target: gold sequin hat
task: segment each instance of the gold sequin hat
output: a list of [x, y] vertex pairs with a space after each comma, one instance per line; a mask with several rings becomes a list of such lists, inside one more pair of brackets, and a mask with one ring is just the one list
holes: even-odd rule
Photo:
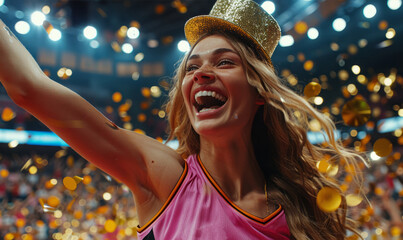
[[251, 0], [217, 0], [217, 1], [208, 15], [203, 15], [194, 17], [188, 20], [185, 25], [185, 35], [190, 45], [193, 46], [201, 36], [208, 33], [219, 32], [235, 34], [245, 40], [250, 44], [253, 44], [271, 64], [271, 57], [277, 45], [281, 35], [280, 28], [276, 20], [255, 2]]

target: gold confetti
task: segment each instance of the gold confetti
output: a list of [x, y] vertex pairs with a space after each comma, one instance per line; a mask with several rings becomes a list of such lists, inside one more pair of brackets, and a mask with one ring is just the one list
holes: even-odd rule
[[305, 34], [307, 32], [308, 28], [308, 27], [307, 23], [303, 21], [300, 21], [296, 23], [294, 27], [294, 30], [299, 34]]
[[340, 205], [342, 200], [341, 196], [337, 190], [329, 187], [324, 187], [318, 192], [316, 201], [318, 206], [322, 211], [327, 212], [332, 212], [338, 209]]
[[76, 198], [73, 198], [69, 203], [66, 208], [66, 210], [70, 212], [75, 202]]
[[336, 175], [338, 172], [339, 166], [336, 164], [330, 164], [330, 166], [328, 167], [326, 172], [328, 176], [332, 177]]
[[134, 129], [133, 131], [140, 134], [145, 135], [146, 135], [145, 131], [144, 131], [140, 129]]
[[55, 185], [49, 180], [45, 182], [45, 187], [46, 189], [50, 189], [54, 187]]
[[45, 200], [43, 198], [39, 198], [38, 200], [40, 204], [41, 205], [43, 210], [45, 213], [48, 212], [53, 212], [57, 210], [56, 208], [52, 207], [48, 206], [50, 205], [45, 204]]
[[165, 6], [162, 4], [157, 4], [154, 10], [156, 14], [160, 15], [160, 14], [164, 13], [165, 9]]
[[7, 178], [9, 175], [9, 171], [7, 169], [4, 169], [0, 170], [0, 176], [3, 178]]
[[356, 235], [352, 235], [346, 238], [348, 240], [359, 240], [360, 238]]
[[88, 212], [86, 215], [86, 219], [89, 220], [93, 219], [95, 216], [96, 215], [92, 212]]
[[365, 101], [358, 98], [349, 101], [343, 106], [342, 111], [342, 118], [346, 125], [351, 126], [357, 127], [362, 125], [366, 123], [369, 119], [371, 115], [371, 110], [369, 106]]
[[14, 234], [10, 233], [8, 233], [4, 236], [4, 240], [14, 240], [15, 238], [14, 239]]
[[122, 99], [122, 94], [119, 92], [115, 92], [114, 94], [113, 92], [112, 99], [113, 101], [117, 103], [121, 101]]
[[48, 196], [47, 203], [48, 205], [53, 208], [57, 208], [58, 207], [60, 203], [60, 199], [58, 197], [54, 196], [50, 196], [49, 198]]
[[397, 226], [393, 226], [390, 231], [391, 231], [391, 235], [394, 237], [399, 237], [401, 235], [401, 231], [399, 227]]
[[391, 142], [387, 139], [385, 138], [381, 138], [377, 140], [376, 140], [373, 147], [374, 152], [380, 157], [385, 157], [389, 155], [392, 151], [393, 150], [393, 146]]
[[312, 60], [308, 60], [304, 63], [303, 67], [306, 71], [310, 71], [312, 70], [314, 66], [314, 62]]
[[30, 234], [23, 234], [22, 236], [22, 240], [34, 240], [33, 236]]
[[383, 196], [384, 194], [384, 190], [382, 188], [378, 187], [376, 187], [374, 191], [375, 194], [379, 196]]
[[388, 22], [384, 20], [383, 20], [379, 22], [378, 27], [380, 30], [386, 30], [388, 26]]
[[126, 101], [125, 103], [119, 106], [118, 111], [119, 112], [126, 112], [130, 109], [131, 105], [131, 101]]
[[147, 87], [143, 87], [141, 90], [142, 95], [146, 98], [149, 98], [151, 96], [151, 92], [149, 88]]
[[105, 231], [111, 233], [115, 231], [117, 227], [117, 224], [115, 223], [116, 222], [110, 219], [109, 219], [107, 220], [106, 220], [104, 225]]
[[83, 178], [76, 176], [72, 177], [74, 178], [70, 177], [66, 177], [63, 179], [63, 183], [65, 187], [69, 190], [73, 191], [76, 190], [77, 186], [77, 184], [81, 182], [83, 179]]
[[319, 83], [315, 82], [311, 82], [307, 84], [304, 89], [304, 95], [308, 98], [314, 97], [318, 95], [320, 93], [321, 89], [321, 85]]
[[87, 175], [83, 177], [83, 182], [82, 180], [83, 184], [87, 185], [91, 183], [92, 181], [92, 177], [88, 175]]
[[18, 228], [21, 228], [25, 226], [25, 220], [22, 218], [18, 218], [15, 223]]
[[140, 103], [140, 108], [143, 110], [145, 110], [149, 108], [151, 104], [149, 103], [151, 102], [145, 101], [144, 101]]
[[3, 121], [7, 122], [12, 120], [15, 116], [15, 115], [14, 111], [10, 108], [9, 107], [5, 107], [2, 112], [2, 117]]
[[363, 198], [359, 195], [355, 194], [348, 194], [346, 197], [346, 201], [348, 206], [353, 207], [358, 205], [362, 202]]
[[32, 175], [35, 175], [36, 174], [38, 169], [37, 168], [36, 166], [31, 166], [28, 171], [30, 171], [28, 172]]
[[79, 210], [77, 211], [75, 211], [73, 215], [75, 219], [80, 220], [83, 216], [83, 212]]
[[49, 22], [45, 20], [42, 25], [43, 25], [43, 26], [48, 34], [50, 34], [50, 32], [54, 29], [53, 25]]
[[147, 117], [144, 113], [140, 113], [139, 115], [138, 113], [137, 120], [140, 122], [145, 122], [147, 118]]
[[66, 161], [68, 166], [71, 167], [73, 167], [74, 163], [74, 158], [71, 154], [70, 156], [68, 156]]
[[67, 150], [63, 149], [60, 150], [55, 153], [55, 158], [58, 158], [56, 159], [63, 157], [67, 154]]
[[327, 160], [328, 159], [324, 159], [320, 161], [317, 163], [317, 167], [319, 171], [319, 172], [324, 173], [326, 173], [328, 170], [330, 166], [330, 165]]
[[105, 110], [108, 114], [112, 114], [114, 110], [112, 109], [114, 108], [110, 106], [106, 106]]

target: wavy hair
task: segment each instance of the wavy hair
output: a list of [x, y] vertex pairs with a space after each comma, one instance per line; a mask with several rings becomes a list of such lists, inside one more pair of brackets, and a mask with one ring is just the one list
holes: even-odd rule
[[[318, 171], [316, 164], [327, 156], [331, 164], [343, 164], [349, 169], [353, 169], [355, 173], [354, 177], [360, 193], [363, 193], [362, 186], [362, 175], [359, 170], [359, 160], [366, 162], [364, 158], [353, 151], [343, 147], [341, 142], [337, 141], [334, 133], [335, 125], [331, 119], [314, 109], [305, 99], [289, 89], [275, 73], [270, 63], [259, 55], [251, 46], [232, 35], [219, 33], [228, 39], [230, 43], [239, 54], [246, 70], [246, 77], [249, 84], [255, 88], [261, 97], [265, 100], [265, 104], [257, 110], [252, 127], [252, 141], [256, 158], [269, 186], [269, 200], [275, 204], [281, 204], [284, 209], [288, 225], [292, 235], [296, 239], [333, 240], [346, 238], [347, 230], [358, 233], [355, 229], [354, 221], [347, 217], [347, 206], [344, 194], [336, 179], [329, 177]], [[200, 141], [199, 136], [193, 129], [184, 104], [181, 87], [185, 72], [187, 55], [183, 59], [176, 72], [174, 83], [169, 95], [170, 99], [166, 105], [167, 116], [169, 123], [169, 140], [176, 138], [179, 142], [178, 153], [185, 158], [200, 151]], [[342, 203], [336, 211], [330, 213], [320, 210], [316, 202], [317, 192], [324, 187], [330, 187], [337, 190], [342, 197]], [[310, 119], [315, 119], [319, 122], [326, 139], [326, 144], [318, 145], [311, 144], [306, 137]]]

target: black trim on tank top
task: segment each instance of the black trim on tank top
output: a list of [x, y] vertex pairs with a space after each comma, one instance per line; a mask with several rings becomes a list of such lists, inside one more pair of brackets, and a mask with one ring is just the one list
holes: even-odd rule
[[151, 229], [151, 231], [147, 234], [143, 240], [155, 240], [154, 234], [153, 233], [153, 229]]

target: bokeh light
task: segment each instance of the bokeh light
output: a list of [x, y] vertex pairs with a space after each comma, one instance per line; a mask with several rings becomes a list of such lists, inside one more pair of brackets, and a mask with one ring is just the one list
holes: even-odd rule
[[281, 37], [279, 41], [279, 45], [283, 47], [288, 47], [293, 45], [294, 43], [294, 38], [290, 35], [285, 35]]
[[134, 27], [130, 27], [127, 31], [127, 37], [131, 39], [135, 39], [139, 37], [140, 36], [140, 32], [138, 28]]
[[319, 35], [319, 31], [315, 28], [311, 27], [313, 28], [309, 28], [307, 32], [307, 35], [309, 39], [313, 40], [317, 39]]
[[34, 25], [39, 26], [41, 26], [44, 22], [46, 20], [46, 16], [41, 12], [40, 11], [36, 11], [31, 14], [31, 21]]
[[299, 21], [295, 24], [294, 29], [298, 34], [305, 34], [307, 32], [308, 28], [308, 26], [306, 22], [302, 21]]
[[30, 25], [25, 21], [18, 21], [15, 25], [15, 29], [18, 33], [23, 34], [23, 35], [28, 33], [30, 30]]
[[190, 46], [188, 42], [186, 40], [182, 40], [178, 42], [177, 47], [179, 51], [184, 52], [188, 52], [190, 50]]
[[83, 29], [83, 33], [84, 37], [90, 40], [94, 39], [95, 37], [96, 39], [97, 33], [97, 29], [95, 27], [91, 26], [88, 26]]
[[353, 73], [357, 75], [361, 72], [361, 68], [357, 65], [353, 65], [351, 69]]
[[388, 7], [392, 10], [396, 10], [400, 8], [402, 4], [402, 0], [388, 0], [387, 3]]
[[346, 23], [345, 19], [341, 18], [337, 18], [333, 21], [332, 25], [333, 29], [338, 32], [339, 32], [343, 31], [346, 27], [347, 24]]
[[154, 39], [151, 39], [147, 41], [147, 43], [148, 47], [153, 48], [154, 48], [158, 47], [159, 43], [158, 41]]
[[48, 14], [49, 14], [51, 10], [49, 6], [48, 5], [44, 5], [41, 10], [42, 10], [43, 13], [47, 15]]
[[374, 5], [370, 4], [369, 4], [365, 6], [363, 10], [363, 15], [367, 18], [369, 19], [374, 17], [376, 15], [377, 11], [376, 7]]
[[271, 1], [266, 1], [262, 3], [261, 6], [267, 13], [272, 14], [274, 13], [276, 8], [274, 3]]
[[395, 37], [396, 33], [396, 32], [393, 28], [389, 28], [386, 33], [385, 35], [387, 39], [391, 39]]
[[53, 41], [59, 41], [61, 39], [62, 35], [61, 31], [57, 29], [52, 29], [49, 34], [49, 38]]
[[141, 51], [140, 53], [137, 53], [134, 58], [136, 62], [140, 62], [144, 59], [144, 55]]
[[132, 53], [134, 48], [133, 47], [130, 43], [124, 43], [122, 46], [122, 51], [127, 54], [128, 54]]
[[100, 44], [99, 43], [97, 40], [94, 40], [90, 41], [90, 47], [95, 49], [98, 48]]

